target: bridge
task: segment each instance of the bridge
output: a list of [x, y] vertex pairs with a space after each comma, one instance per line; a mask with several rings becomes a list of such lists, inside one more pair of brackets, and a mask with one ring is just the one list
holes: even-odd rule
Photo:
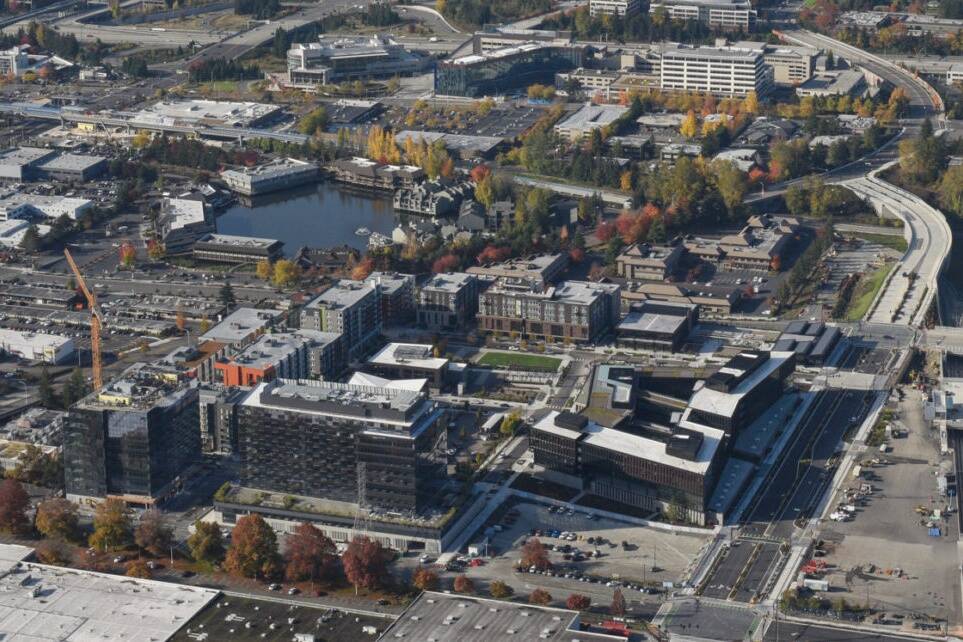
[[131, 131], [144, 130], [206, 138], [242, 141], [263, 138], [289, 143], [302, 144], [308, 141], [309, 137], [303, 134], [252, 128], [208, 126], [197, 124], [171, 124], [152, 121], [137, 120], [135, 114], [124, 112], [104, 112], [92, 113], [63, 109], [58, 107], [40, 106], [24, 103], [0, 103], [0, 114], [11, 114], [29, 118], [56, 120], [63, 124], [67, 122], [93, 124], [104, 128], [119, 127]]

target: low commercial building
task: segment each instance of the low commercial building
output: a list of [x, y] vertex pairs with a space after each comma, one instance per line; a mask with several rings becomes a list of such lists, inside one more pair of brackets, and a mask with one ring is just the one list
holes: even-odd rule
[[326, 104], [329, 125], [335, 128], [358, 125], [371, 121], [384, 110], [384, 105], [379, 101], [356, 99], [341, 99]]
[[106, 173], [108, 166], [107, 157], [80, 154], [66, 153], [57, 156], [37, 166], [40, 177], [50, 180], [84, 182], [95, 179]]
[[593, 17], [607, 15], [623, 17], [635, 14], [640, 11], [640, 4], [639, 0], [590, 0], [590, 15]]
[[818, 367], [825, 365], [827, 360], [837, 345], [842, 335], [838, 327], [830, 326], [820, 322], [808, 322], [801, 320], [790, 322], [779, 336], [773, 347], [774, 351], [793, 352], [796, 356], [797, 362], [803, 365]]
[[381, 315], [382, 325], [388, 327], [408, 324], [415, 318], [415, 279], [414, 275], [391, 272], [372, 272], [365, 281], [376, 285], [378, 289], [381, 308]]
[[0, 298], [3, 302], [18, 305], [31, 305], [54, 306], [67, 309], [75, 308], [84, 303], [84, 298], [75, 290], [69, 290], [65, 288], [57, 288], [41, 286], [4, 284], [0, 294]]
[[59, 364], [68, 361], [74, 353], [75, 349], [73, 339], [63, 336], [0, 328], [0, 352], [27, 360], [53, 364]]
[[489, 332], [550, 341], [581, 342], [596, 341], [612, 330], [619, 317], [621, 287], [617, 284], [567, 281], [546, 288], [525, 284], [497, 283], [479, 295], [478, 323], [480, 329]]
[[358, 359], [373, 346], [382, 329], [381, 303], [378, 285], [373, 282], [362, 282], [347, 280], [341, 280], [309, 302], [302, 308], [300, 318], [301, 328], [341, 334], [345, 353], [348, 360]]
[[400, 188], [413, 188], [424, 178], [424, 172], [420, 167], [412, 166], [398, 166], [379, 163], [365, 158], [356, 157], [351, 159], [339, 159], [327, 166], [333, 172], [335, 180], [357, 186], [374, 189], [393, 191]]
[[242, 350], [228, 357], [220, 358], [214, 362], [214, 382], [229, 386], [252, 386], [262, 381], [271, 381], [278, 378], [291, 379], [303, 379], [336, 376], [343, 367], [340, 345], [341, 334], [302, 329], [291, 332], [266, 334], [261, 336]]
[[396, 621], [389, 625], [379, 640], [391, 640], [402, 638], [408, 640], [430, 640], [439, 631], [444, 631], [446, 640], [474, 640], [482, 631], [489, 640], [517, 639], [522, 640], [544, 640], [548, 642], [615, 642], [624, 638], [614, 636], [611, 631], [583, 623], [578, 611], [546, 607], [507, 601], [429, 591], [421, 593]]
[[139, 111], [131, 116], [131, 121], [135, 123], [176, 126], [192, 126], [196, 125], [238, 128], [252, 128], [260, 126], [277, 117], [282, 108], [276, 104], [198, 99], [179, 99], [177, 100], [162, 100]]
[[379, 34], [374, 36], [346, 37], [331, 39], [321, 36], [319, 42], [293, 44], [287, 53], [287, 63], [290, 84], [297, 86], [313, 86], [374, 78], [388, 78], [396, 76], [410, 76], [424, 70], [429, 59], [424, 56], [408, 51], [391, 37]]
[[474, 318], [477, 311], [479, 286], [477, 276], [465, 273], [444, 273], [435, 275], [418, 290], [417, 313], [418, 326], [433, 330], [464, 328]]
[[701, 92], [724, 96], [744, 96], [753, 92], [760, 97], [768, 94], [773, 84], [773, 70], [765, 63], [763, 52], [757, 49], [742, 49], [731, 47], [719, 47], [676, 45], [666, 45], [662, 52], [661, 75], [661, 89], [666, 90]]
[[231, 235], [211, 233], [202, 236], [193, 244], [193, 255], [196, 260], [221, 263], [255, 263], [262, 260], [273, 262], [282, 257], [283, 242], [273, 239]]
[[246, 196], [254, 196], [290, 188], [312, 182], [317, 181], [320, 175], [318, 166], [314, 163], [290, 158], [277, 159], [268, 163], [251, 168], [230, 169], [222, 171], [220, 175], [227, 187], [233, 191]]
[[541, 287], [558, 281], [569, 265], [568, 253], [559, 253], [530, 256], [511, 259], [500, 263], [485, 264], [468, 268], [467, 272], [480, 278], [501, 279], [513, 282], [527, 282]]
[[662, 281], [670, 277], [676, 269], [684, 253], [684, 249], [681, 245], [655, 246], [648, 244], [634, 244], [623, 251], [617, 258], [616, 263], [619, 276], [630, 281]]
[[723, 430], [695, 425], [667, 427], [633, 421], [627, 418], [610, 427], [591, 421], [587, 417], [566, 412], [551, 411], [531, 427], [530, 440], [535, 466], [544, 470], [547, 478], [569, 484], [606, 499], [643, 509], [661, 511], [674, 504], [686, 511], [689, 519], [701, 523], [705, 520], [704, 511], [724, 462]]
[[422, 378], [427, 379], [432, 389], [439, 390], [443, 388], [445, 383], [449, 362], [448, 358], [436, 357], [432, 346], [428, 344], [390, 343], [365, 361], [365, 370], [390, 379], [411, 379]]
[[653, 14], [663, 13], [668, 19], [686, 21], [697, 21], [708, 26], [718, 28], [748, 31], [755, 22], [756, 18], [756, 12], [748, 0], [658, 0], [649, 4], [649, 12]]
[[558, 135], [571, 141], [578, 141], [589, 137], [594, 131], [603, 129], [613, 124], [628, 111], [628, 107], [617, 105], [598, 104], [586, 103], [582, 108], [561, 122], [555, 125], [554, 130]]
[[622, 294], [623, 305], [627, 310], [633, 304], [646, 301], [661, 301], [673, 303], [698, 305], [703, 310], [717, 314], [724, 315], [732, 313], [740, 299], [743, 286], [735, 285], [728, 286], [681, 283], [660, 283], [650, 282], [631, 286], [623, 289]]
[[159, 238], [163, 241], [167, 254], [183, 254], [191, 252], [196, 241], [206, 235], [215, 231], [214, 219], [202, 198], [166, 198], [161, 205], [161, 209], [156, 221], [156, 227]]
[[408, 139], [419, 144], [423, 141], [430, 146], [435, 142], [440, 140], [451, 155], [465, 160], [481, 158], [492, 158], [499, 149], [504, 146], [503, 138], [492, 136], [484, 136], [420, 130], [402, 130], [395, 137], [396, 143], [403, 147]]
[[503, 94], [513, 89], [519, 89], [536, 83], [553, 84], [556, 73], [565, 72], [582, 66], [584, 55], [584, 47], [572, 45], [568, 40], [540, 41], [535, 40], [483, 53], [477, 53], [438, 62], [435, 68], [434, 88], [437, 95], [474, 97]]
[[88, 503], [115, 496], [129, 503], [155, 505], [180, 491], [180, 477], [200, 455], [197, 382], [180, 378], [140, 362], [132, 366], [105, 387], [86, 396], [69, 409], [65, 425], [64, 456], [66, 496], [73, 501]]
[[62, 216], [66, 216], [72, 220], [77, 220], [93, 207], [93, 202], [89, 199], [51, 195], [40, 195], [15, 192], [0, 196], [0, 220], [7, 220], [13, 218], [30, 218], [35, 215], [51, 219], [56, 219]]
[[17, 147], [0, 151], [0, 181], [11, 182], [22, 182], [31, 180], [39, 174], [39, 166], [57, 155], [57, 151], [52, 149], [29, 147]]
[[627, 316], [620, 321], [616, 329], [618, 344], [623, 347], [674, 352], [678, 351], [698, 321], [698, 305], [649, 301], [634, 305]]
[[796, 94], [802, 97], [818, 97], [841, 96], [860, 97], [867, 92], [867, 84], [863, 73], [857, 70], [849, 69], [826, 71], [817, 73], [811, 78], [796, 88]]
[[201, 336], [201, 340], [212, 341], [228, 345], [235, 349], [242, 348], [269, 329], [284, 315], [281, 311], [242, 307], [236, 309], [229, 315], [211, 328]]
[[622, 74], [620, 71], [601, 69], [591, 69], [579, 68], [569, 72], [558, 73], [555, 77], [555, 87], [561, 90], [565, 90], [575, 87], [583, 93], [592, 94], [599, 91], [606, 91], [617, 81]]

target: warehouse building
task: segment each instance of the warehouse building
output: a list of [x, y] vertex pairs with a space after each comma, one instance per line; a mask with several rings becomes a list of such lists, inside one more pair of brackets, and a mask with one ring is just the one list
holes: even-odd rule
[[41, 177], [49, 180], [83, 182], [95, 179], [107, 172], [108, 162], [106, 157], [67, 153], [55, 157], [42, 163], [38, 167], [38, 172]]
[[0, 328], [0, 352], [31, 361], [38, 361], [50, 364], [60, 364], [69, 360], [74, 353], [75, 347], [72, 338], [56, 335], [22, 331]]
[[220, 177], [232, 191], [247, 196], [253, 196], [281, 190], [317, 181], [320, 174], [318, 166], [313, 163], [290, 158], [272, 160], [268, 163], [251, 168], [228, 169], [221, 172]]
[[223, 263], [255, 263], [262, 260], [266, 260], [273, 263], [282, 256], [283, 241], [272, 239], [211, 233], [203, 235], [193, 245], [193, 255], [196, 260]]

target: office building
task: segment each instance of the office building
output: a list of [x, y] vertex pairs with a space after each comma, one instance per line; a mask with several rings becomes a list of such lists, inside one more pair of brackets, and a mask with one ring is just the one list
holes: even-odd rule
[[671, 276], [676, 269], [684, 253], [684, 248], [679, 245], [655, 246], [648, 244], [634, 244], [623, 251], [617, 258], [616, 262], [618, 275], [630, 281], [663, 281]]
[[620, 286], [616, 284], [573, 281], [565, 281], [556, 286], [540, 287], [525, 283], [515, 284], [504, 282], [497, 283], [479, 295], [478, 323], [480, 330], [531, 339], [544, 339], [548, 341], [583, 342], [595, 341], [610, 332], [619, 318], [620, 300]]
[[93, 207], [93, 202], [89, 199], [50, 195], [28, 194], [16, 192], [0, 196], [0, 220], [8, 220], [14, 218], [33, 218], [37, 216], [54, 220], [62, 216], [66, 216], [72, 220], [76, 221]]
[[653, 14], [662, 13], [670, 19], [684, 21], [697, 21], [708, 26], [718, 28], [748, 31], [755, 22], [756, 14], [749, 0], [657, 0], [650, 3], [649, 12]]
[[464, 273], [446, 273], [434, 275], [418, 290], [417, 315], [418, 325], [432, 330], [464, 328], [474, 317], [477, 311], [479, 284], [476, 275]]
[[179, 477], [200, 455], [197, 384], [142, 363], [131, 366], [118, 378], [74, 404], [68, 412], [64, 433], [64, 461], [67, 498], [73, 501], [87, 501], [116, 496], [130, 503], [154, 505], [179, 491]]
[[611, 125], [629, 111], [627, 106], [586, 103], [577, 111], [553, 127], [558, 135], [571, 141], [577, 141], [587, 138], [596, 130], [602, 130]]
[[620, 321], [616, 329], [618, 345], [629, 348], [675, 352], [679, 350], [698, 321], [698, 306], [693, 304], [685, 304], [649, 301], [634, 305], [624, 319]]
[[413, 379], [422, 378], [427, 380], [431, 388], [439, 391], [445, 384], [449, 362], [447, 358], [435, 356], [433, 347], [428, 344], [390, 343], [366, 360], [365, 370], [388, 379]]
[[56, 150], [32, 147], [18, 147], [0, 151], [0, 181], [9, 182], [22, 182], [31, 180], [38, 175], [38, 168], [41, 164], [57, 155]]
[[318, 43], [295, 43], [286, 54], [290, 85], [307, 87], [374, 78], [388, 78], [396, 76], [410, 76], [424, 70], [429, 59], [407, 50], [388, 35], [375, 35], [368, 37], [345, 37], [331, 40], [322, 35]]
[[166, 198], [162, 203], [155, 225], [158, 236], [163, 243], [167, 254], [183, 254], [191, 252], [196, 241], [206, 235], [215, 231], [215, 225], [212, 214], [208, 210], [206, 204], [202, 198]]
[[312, 300], [303, 307], [300, 316], [301, 328], [341, 334], [346, 357], [349, 361], [361, 358], [374, 343], [382, 329], [381, 304], [379, 291], [376, 283], [341, 280]]
[[564, 41], [529, 41], [511, 47], [463, 56], [438, 62], [435, 69], [434, 88], [437, 95], [477, 97], [488, 95], [500, 95], [538, 83], [553, 85], [556, 73], [565, 72], [582, 66], [584, 49]]
[[783, 392], [786, 380], [794, 371], [796, 360], [793, 352], [776, 352], [744, 351], [733, 357], [718, 371], [710, 377], [692, 394], [682, 420], [719, 429], [735, 437], [746, 427], [755, 421]]
[[[551, 411], [532, 426], [530, 436], [535, 466], [546, 478], [578, 488], [606, 499], [646, 510], [664, 511], [672, 503], [681, 508], [691, 521], [703, 522], [705, 505], [711, 495], [724, 460], [723, 430], [695, 425], [667, 427], [624, 419], [611, 426], [602, 425], [583, 416], [565, 412]], [[618, 387], [633, 385], [631, 368], [622, 368], [626, 373], [613, 372], [613, 376], [629, 381], [615, 381]]]
[[193, 255], [196, 260], [221, 263], [256, 263], [262, 260], [273, 262], [281, 258], [283, 242], [273, 239], [210, 233], [198, 238], [193, 247]]
[[339, 159], [331, 163], [327, 168], [333, 172], [335, 180], [357, 186], [374, 189], [393, 191], [400, 188], [412, 188], [419, 184], [424, 176], [423, 170], [415, 166], [399, 166], [383, 164], [363, 158], [357, 157], [350, 159]]
[[443, 412], [422, 393], [325, 382], [280, 380], [272, 383], [262, 383], [250, 392], [238, 408], [239, 446], [242, 486], [257, 489], [356, 504], [360, 501], [372, 508], [414, 513], [424, 508], [431, 495], [432, 478], [445, 478]]
[[214, 361], [214, 381], [227, 386], [252, 386], [262, 381], [270, 381], [278, 378], [301, 379], [336, 376], [342, 368], [340, 349], [340, 334], [302, 329], [291, 332], [264, 334], [239, 352]]
[[572, 32], [564, 31], [520, 28], [500, 25], [484, 25], [482, 29], [473, 33], [472, 44], [472, 54], [485, 54], [531, 42], [558, 43], [568, 43], [572, 41]]
[[638, 13], [641, 7], [639, 0], [589, 0], [590, 14], [593, 17], [607, 15], [622, 17], [629, 16]]
[[364, 282], [376, 285], [378, 289], [380, 301], [382, 326], [387, 327], [409, 324], [415, 317], [415, 279], [414, 275], [391, 272], [372, 272]]
[[765, 63], [762, 50], [753, 49], [741, 49], [730, 47], [718, 47], [675, 45], [667, 45], [663, 48], [660, 85], [663, 90], [702, 92], [723, 96], [744, 96], [754, 91], [759, 97], [768, 94], [772, 86], [772, 69]]
[[31, 361], [37, 361], [50, 364], [62, 364], [74, 355], [75, 347], [72, 338], [58, 335], [38, 333], [4, 328], [0, 328], [0, 353]]
[[787, 86], [796, 86], [810, 79], [814, 73], [819, 50], [809, 47], [746, 41], [738, 41], [730, 46], [741, 49], [758, 49], [762, 51], [765, 63], [773, 68], [773, 80], [776, 85]]
[[41, 177], [48, 180], [86, 182], [97, 178], [106, 173], [108, 166], [107, 157], [78, 154], [64, 153], [40, 164], [37, 169]]
[[230, 455], [237, 452], [237, 406], [245, 398], [249, 391], [241, 388], [230, 388], [219, 385], [206, 385], [199, 388], [199, 421], [201, 448], [204, 453]]
[[282, 318], [283, 312], [276, 310], [272, 310], [242, 307], [236, 309], [229, 315], [211, 328], [201, 336], [202, 340], [213, 341], [227, 345], [234, 349], [240, 349], [268, 330]]
[[818, 72], [806, 81], [796, 87], [796, 95], [803, 97], [823, 97], [838, 96], [861, 97], [867, 92], [868, 88], [864, 74], [860, 71], [852, 69], [837, 70]]
[[28, 47], [24, 45], [19, 45], [6, 50], [0, 51], [0, 76], [5, 78], [10, 77], [20, 77], [23, 73], [31, 67], [29, 58], [26, 52]]
[[231, 190], [245, 196], [254, 196], [281, 190], [317, 181], [320, 175], [318, 166], [311, 162], [288, 158], [279, 158], [268, 163], [249, 168], [228, 169], [221, 172], [221, 178]]

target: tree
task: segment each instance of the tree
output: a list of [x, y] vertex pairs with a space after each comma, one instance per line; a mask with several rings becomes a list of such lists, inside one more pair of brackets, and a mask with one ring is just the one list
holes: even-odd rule
[[522, 566], [527, 568], [533, 566], [540, 570], [551, 568], [551, 563], [548, 557], [547, 551], [538, 538], [533, 537], [528, 539], [521, 549], [521, 562]]
[[218, 296], [220, 303], [227, 307], [230, 307], [236, 304], [236, 297], [232, 286], [231, 285], [229, 280], [225, 280], [219, 291]]
[[590, 598], [584, 595], [573, 593], [566, 599], [566, 608], [577, 611], [586, 610], [590, 607], [591, 603]]
[[151, 571], [145, 560], [139, 558], [129, 562], [126, 567], [125, 575], [128, 577], [143, 579], [151, 579]]
[[743, 111], [750, 114], [757, 114], [759, 110], [759, 106], [758, 97], [755, 91], [750, 91], [747, 95], [743, 102]]
[[412, 579], [412, 586], [423, 591], [427, 591], [436, 590], [438, 587], [439, 579], [436, 573], [426, 568], [419, 568], [414, 572]]
[[475, 587], [473, 581], [465, 575], [463, 574], [456, 577], [453, 582], [453, 589], [456, 593], [465, 594], [475, 594]]
[[231, 573], [238, 576], [252, 578], [273, 577], [279, 569], [280, 563], [276, 534], [259, 514], [253, 513], [239, 518], [232, 532], [232, 540], [223, 566]]
[[620, 176], [620, 189], [623, 191], [629, 192], [633, 190], [632, 179], [632, 171], [624, 171]]
[[514, 436], [514, 434], [521, 422], [521, 418], [518, 412], [513, 412], [506, 415], [502, 420], [500, 424], [499, 431], [503, 436], [510, 437]]
[[712, 164], [712, 174], [717, 189], [731, 215], [735, 210], [741, 203], [747, 188], [746, 176], [732, 161], [717, 161]]
[[220, 528], [217, 523], [197, 521], [194, 524], [194, 532], [187, 540], [187, 545], [194, 560], [212, 565], [219, 563], [224, 557], [225, 552]]
[[64, 479], [62, 455], [55, 452], [49, 455], [36, 445], [28, 444], [18, 458], [11, 476], [19, 481], [49, 488], [63, 488]]
[[494, 201], [493, 180], [490, 174], [486, 174], [481, 180], [476, 183], [475, 192], [475, 199], [480, 203], [486, 207], [491, 207]]
[[19, 533], [26, 531], [29, 526], [29, 522], [26, 515], [26, 511], [30, 504], [29, 496], [19, 481], [11, 478], [7, 478], [0, 482], [0, 529], [8, 532]]
[[73, 369], [70, 377], [61, 392], [63, 407], [67, 411], [73, 403], [86, 395], [88, 391], [87, 387], [87, 383], [82, 370], [78, 367]]
[[38, 543], [34, 552], [38, 560], [42, 563], [50, 565], [65, 566], [69, 564], [72, 558], [73, 549], [61, 539], [57, 538], [53, 539], [47, 539]]
[[271, 263], [266, 259], [262, 259], [257, 262], [256, 267], [256, 274], [259, 279], [264, 280], [268, 280], [272, 277], [273, 271]]
[[362, 281], [368, 278], [375, 268], [375, 264], [374, 260], [371, 256], [367, 256], [359, 262], [357, 264], [351, 271], [351, 280]]
[[529, 596], [529, 603], [537, 605], [545, 606], [551, 603], [553, 598], [546, 590], [537, 587]]
[[489, 590], [491, 597], [498, 599], [504, 599], [509, 597], [514, 593], [513, 589], [502, 580], [495, 580], [490, 583]]
[[694, 110], [690, 109], [680, 126], [680, 134], [689, 139], [695, 138], [698, 132], [698, 122], [696, 114]]
[[132, 137], [131, 142], [132, 149], [143, 149], [149, 145], [152, 139], [151, 134], [146, 131], [140, 131]]
[[20, 242], [20, 247], [25, 251], [31, 253], [38, 251], [41, 245], [41, 240], [39, 232], [37, 228], [34, 224], [30, 224], [26, 230]]
[[65, 540], [72, 540], [79, 534], [79, 523], [76, 505], [63, 498], [54, 497], [42, 501], [37, 507], [35, 521], [35, 527], [42, 535], [48, 538], [57, 538]]
[[294, 285], [300, 277], [300, 269], [298, 265], [292, 261], [286, 259], [282, 259], [275, 262], [272, 281], [276, 287], [282, 288]]
[[328, 124], [328, 116], [327, 112], [323, 106], [319, 106], [304, 116], [299, 123], [299, 128], [302, 134], [313, 135], [324, 132]]
[[298, 581], [324, 579], [331, 579], [337, 566], [337, 550], [334, 542], [330, 539], [319, 529], [309, 523], [302, 523], [296, 527], [294, 533], [288, 536], [284, 556], [286, 564], [285, 569], [285, 576], [288, 581]]
[[116, 498], [108, 498], [96, 506], [94, 520], [94, 531], [89, 538], [90, 547], [103, 551], [124, 547], [128, 545], [132, 538], [132, 529], [130, 512], [123, 500]]
[[432, 264], [432, 273], [446, 273], [455, 270], [459, 264], [459, 260], [457, 256], [449, 253], [439, 258]]
[[625, 599], [619, 587], [614, 590], [611, 604], [609, 608], [609, 613], [614, 617], [623, 617], [626, 612], [626, 604]]
[[42, 364], [38, 388], [38, 394], [41, 405], [50, 409], [56, 409], [60, 405], [57, 401], [50, 379], [48, 370], [46, 364]]
[[357, 589], [361, 588], [370, 590], [380, 588], [385, 582], [388, 576], [387, 567], [387, 554], [380, 543], [365, 536], [355, 536], [341, 556], [342, 563], [346, 577]]
[[140, 521], [135, 530], [134, 536], [135, 542], [139, 548], [146, 550], [156, 556], [167, 553], [172, 545], [173, 533], [162, 513], [158, 510], [152, 508], [143, 514]]
[[963, 217], [963, 166], [955, 166], [949, 168], [944, 174], [940, 182], [938, 189], [939, 197], [942, 207], [957, 216]]

